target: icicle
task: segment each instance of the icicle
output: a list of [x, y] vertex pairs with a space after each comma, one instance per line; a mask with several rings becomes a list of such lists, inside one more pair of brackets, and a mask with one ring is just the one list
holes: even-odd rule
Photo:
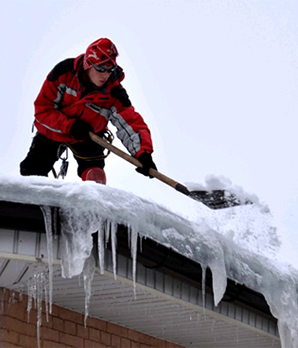
[[131, 232], [132, 228], [131, 225], [128, 225], [127, 228], [128, 242], [129, 247], [131, 244]]
[[105, 233], [105, 244], [107, 248], [107, 245], [111, 234], [111, 240], [112, 256], [113, 270], [114, 278], [116, 281], [117, 276], [116, 271], [117, 266], [116, 253], [117, 239], [116, 235], [117, 231], [117, 223], [109, 221], [106, 222]]
[[[49, 297], [50, 291], [49, 293], [50, 287], [49, 272], [47, 271], [41, 273], [41, 282], [44, 286], [42, 290], [44, 294], [45, 307], [46, 315], [46, 320], [48, 323], [49, 319], [49, 310], [51, 314], [52, 309], [51, 307], [51, 303], [49, 303]], [[51, 292], [52, 294], [52, 290], [51, 288]]]
[[237, 325], [236, 332], [236, 341], [238, 345], [239, 343], [239, 329]]
[[136, 267], [137, 251], [138, 233], [136, 229], [135, 228], [131, 228], [130, 239], [131, 243], [130, 244], [132, 260], [133, 260], [133, 270], [132, 268], [133, 282], [134, 290], [135, 292], [136, 278]]
[[90, 255], [93, 247], [93, 241], [92, 234], [98, 231], [99, 226], [97, 216], [87, 209], [75, 207], [66, 208], [60, 209], [61, 240], [60, 245], [61, 254], [62, 274], [63, 278], [72, 278], [73, 276], [77, 276], [82, 273], [85, 261]]
[[105, 229], [104, 228], [104, 222], [100, 220], [99, 225], [100, 227], [98, 231], [98, 255], [100, 271], [100, 274], [104, 274], [104, 253], [105, 249], [104, 238]]
[[142, 254], [142, 246], [143, 242], [142, 244], [143, 240], [144, 237], [139, 235], [139, 250]]
[[[38, 260], [38, 262], [33, 265], [32, 271], [32, 275], [28, 281], [28, 303], [27, 307], [28, 321], [29, 323], [30, 313], [32, 308], [32, 304], [33, 300], [37, 309], [37, 338], [38, 348], [40, 348], [40, 328], [42, 321], [42, 303], [43, 299], [48, 300], [49, 279], [48, 276], [48, 269], [45, 264]], [[47, 316], [48, 319], [48, 313]]]
[[206, 273], [207, 267], [205, 265], [201, 265], [202, 269], [202, 302], [203, 304], [204, 314], [205, 316], [206, 300]]
[[89, 314], [89, 310], [90, 300], [92, 292], [92, 282], [94, 277], [95, 269], [95, 261], [93, 256], [91, 255], [90, 257], [86, 259], [83, 270], [84, 287], [85, 293], [85, 313], [84, 324], [86, 328], [87, 320]]
[[5, 309], [5, 296], [6, 288], [0, 288], [0, 293], [1, 297], [0, 302], [1, 306], [0, 307], [0, 314], [3, 314]]
[[16, 302], [15, 297], [15, 293], [16, 292], [12, 291], [11, 290], [9, 300], [9, 304], [14, 303]]
[[112, 250], [113, 268], [114, 279], [116, 280], [117, 278], [116, 270], [117, 268], [117, 257], [116, 255], [117, 239], [116, 235], [117, 231], [117, 223], [115, 223], [111, 222], [111, 236]]
[[71, 278], [71, 270], [70, 272], [71, 266], [70, 259], [71, 255], [70, 248], [70, 243], [69, 241], [70, 235], [63, 230], [62, 231], [61, 240], [60, 244], [61, 252], [61, 265], [62, 277], [64, 278], [69, 277], [67, 278]]
[[27, 288], [28, 286], [28, 292], [27, 290], [28, 295], [27, 312], [27, 321], [29, 324], [30, 318], [30, 314], [32, 307], [32, 302], [34, 293], [32, 285], [28, 280]]
[[216, 322], [215, 318], [214, 320], [213, 318], [211, 329], [212, 334], [214, 331], [215, 326]]
[[110, 222], [108, 221], [106, 221], [105, 226], [105, 240], [106, 246], [105, 244], [106, 248], [109, 240], [110, 234]]
[[42, 297], [41, 272], [40, 273], [38, 269], [35, 275], [34, 274], [36, 285], [35, 283], [36, 289], [36, 303], [35, 305], [37, 309], [37, 336], [38, 348], [40, 348], [40, 329], [42, 321]]
[[53, 227], [52, 214], [51, 207], [47, 206], [40, 206], [41, 209], [44, 217], [45, 223], [46, 234], [47, 242], [48, 265], [49, 275], [49, 309], [50, 315], [52, 312], [52, 304], [53, 282], [53, 242], [52, 225]]

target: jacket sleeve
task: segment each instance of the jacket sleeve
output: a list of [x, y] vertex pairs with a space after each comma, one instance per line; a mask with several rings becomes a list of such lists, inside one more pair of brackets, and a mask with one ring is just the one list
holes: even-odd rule
[[75, 91], [67, 91], [67, 84], [63, 80], [65, 76], [65, 73], [63, 69], [63, 63], [65, 69], [65, 62], [61, 62], [50, 73], [47, 77], [34, 103], [35, 111], [35, 125], [40, 132], [44, 126], [47, 130], [47, 135], [52, 134], [55, 140], [55, 134], [69, 134], [70, 129], [76, 119], [69, 118], [60, 111], [61, 102], [65, 93], [75, 93]]
[[153, 152], [153, 148], [150, 130], [149, 129], [143, 118], [139, 113], [135, 111], [124, 88], [120, 85], [113, 89], [112, 94], [116, 100], [115, 105], [111, 109], [110, 120], [113, 125], [117, 128], [117, 137], [122, 141], [123, 145], [127, 148], [131, 155], [137, 158], [145, 151], [151, 154]]

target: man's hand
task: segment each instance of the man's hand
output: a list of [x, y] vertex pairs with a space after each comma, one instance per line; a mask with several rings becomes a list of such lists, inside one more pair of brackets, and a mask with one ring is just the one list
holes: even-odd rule
[[144, 152], [138, 157], [139, 163], [140, 161], [143, 167], [142, 168], [140, 167], [136, 168], [136, 171], [146, 176], [148, 176], [151, 178], [153, 178], [154, 177], [149, 174], [149, 169], [152, 168], [156, 170], [157, 170], [157, 168], [154, 162], [153, 162], [151, 154]]
[[86, 140], [90, 138], [89, 135], [89, 131], [94, 132], [94, 131], [91, 125], [79, 119], [77, 120], [76, 120], [70, 130], [70, 134], [74, 136], [76, 140]]

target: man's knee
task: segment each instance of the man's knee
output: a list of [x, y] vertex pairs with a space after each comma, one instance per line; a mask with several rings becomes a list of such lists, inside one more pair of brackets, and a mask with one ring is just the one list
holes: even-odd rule
[[29, 176], [33, 175], [42, 176], [47, 176], [51, 168], [48, 171], [48, 168], [44, 169], [45, 168], [38, 163], [32, 162], [26, 157], [20, 164], [20, 174], [23, 176]]
[[85, 181], [94, 181], [101, 184], [106, 185], [106, 176], [105, 171], [101, 168], [97, 167], [94, 167], [84, 170], [81, 176], [82, 180]]

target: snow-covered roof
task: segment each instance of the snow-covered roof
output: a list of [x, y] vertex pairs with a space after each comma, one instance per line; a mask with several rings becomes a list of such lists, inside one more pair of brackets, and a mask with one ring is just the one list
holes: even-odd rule
[[[275, 256], [280, 244], [268, 208], [254, 200], [255, 204], [221, 210], [212, 211], [201, 204], [177, 193], [177, 198], [187, 210], [187, 214], [179, 214], [155, 203], [138, 197], [130, 193], [91, 182], [66, 182], [36, 177], [10, 177], [2, 176], [0, 181], [0, 200], [45, 206], [43, 210], [47, 227], [48, 244], [51, 244], [51, 223], [47, 208], [51, 206], [60, 208], [62, 229], [67, 238], [68, 244], [62, 256], [62, 272], [65, 277], [72, 277], [82, 273], [86, 261], [91, 254], [92, 246], [92, 234], [98, 230], [101, 237], [108, 231], [111, 237], [112, 242], [116, 244], [116, 224], [122, 224], [129, 227], [130, 233], [131, 251], [133, 259], [133, 275], [135, 271], [137, 237], [149, 238], [211, 269], [213, 280], [214, 301], [217, 306], [225, 293], [228, 278], [264, 295], [272, 313], [278, 320], [278, 326], [283, 348], [291, 348], [298, 347], [298, 324], [297, 285], [298, 274], [291, 266], [279, 263]], [[110, 229], [104, 227], [108, 223]], [[112, 247], [113, 253], [116, 247]]]

